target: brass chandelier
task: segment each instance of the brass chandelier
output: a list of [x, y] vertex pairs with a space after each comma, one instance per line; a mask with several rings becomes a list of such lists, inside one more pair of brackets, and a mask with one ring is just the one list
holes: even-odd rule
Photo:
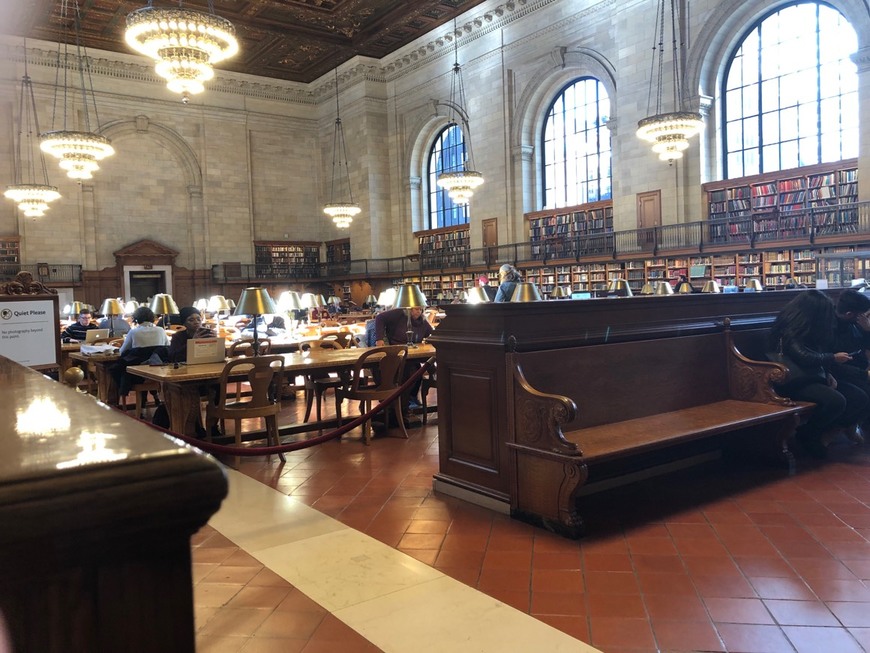
[[214, 77], [214, 65], [237, 54], [239, 47], [235, 35], [235, 29], [231, 22], [215, 14], [212, 0], [208, 2], [208, 13], [183, 8], [181, 0], [176, 8], [155, 8], [150, 0], [148, 5], [132, 12], [126, 18], [125, 40], [131, 48], [155, 60], [155, 72], [166, 80], [170, 91], [182, 94], [182, 102], [187, 103], [192, 95], [200, 93], [204, 90], [204, 83]]
[[467, 204], [478, 186], [484, 183], [483, 175], [474, 169], [470, 132], [465, 106], [466, 102], [461, 66], [458, 61], [458, 37], [454, 18], [453, 38], [454, 42], [454, 62], [452, 70], [453, 74], [451, 82], [449, 127], [462, 125], [463, 143], [467, 154], [458, 170], [450, 170], [440, 173], [436, 180], [437, 185], [447, 190], [448, 195], [455, 204], [462, 205]]
[[[39, 127], [32, 82], [28, 72], [26, 45], [25, 40], [24, 51], [24, 72], [19, 100], [18, 125], [18, 136], [13, 157], [15, 168], [15, 183], [7, 187], [4, 196], [17, 204], [26, 217], [41, 217], [49, 207], [48, 204], [62, 197], [56, 187], [49, 185], [47, 169], [44, 157], [37, 145], [36, 139], [39, 133]], [[37, 179], [37, 160], [41, 171], [41, 178]]]
[[[40, 147], [42, 151], [57, 158], [60, 166], [70, 178], [79, 180], [92, 178], [92, 173], [99, 169], [99, 161], [114, 154], [114, 148], [106, 137], [91, 131], [90, 118], [92, 110], [99, 130], [99, 121], [87, 55], [80, 43], [80, 16], [77, 1], [62, 0], [61, 15], [64, 21], [73, 25], [75, 54], [69, 53], [69, 39], [58, 45], [56, 82], [52, 124], [52, 131], [40, 134]], [[73, 96], [80, 91], [81, 113], [85, 131], [73, 129], [70, 114], [74, 112]], [[75, 72], [81, 84], [80, 89], [74, 87], [68, 80], [71, 59], [75, 65]], [[61, 129], [53, 129], [60, 122]], [[59, 110], [62, 116], [57, 116]]]
[[677, 4], [678, 0], [670, 0], [670, 21], [672, 40], [673, 111], [665, 113], [662, 109], [666, 0], [659, 0], [656, 23], [656, 42], [653, 46], [650, 76], [650, 86], [648, 100], [648, 112], [653, 110], [653, 94], [655, 93], [655, 113], [639, 121], [637, 135], [641, 139], [651, 143], [653, 152], [659, 155], [659, 160], [671, 162], [682, 157], [684, 152], [689, 146], [689, 139], [700, 133], [704, 125], [700, 113], [685, 110], [682, 83], [682, 59], [684, 55], [681, 40], [678, 48], [678, 35], [680, 20]]
[[[340, 116], [338, 77], [337, 67], [335, 73], [335, 84], [336, 114], [333, 143], [332, 176], [330, 203], [323, 206], [323, 212], [332, 219], [335, 225], [340, 229], [345, 229], [349, 228], [354, 218], [361, 212], [361, 208], [353, 202], [352, 189], [349, 174], [349, 167], [347, 157], [347, 149], [342, 122]], [[340, 201], [335, 198], [341, 195], [342, 177], [347, 186], [348, 201]]]

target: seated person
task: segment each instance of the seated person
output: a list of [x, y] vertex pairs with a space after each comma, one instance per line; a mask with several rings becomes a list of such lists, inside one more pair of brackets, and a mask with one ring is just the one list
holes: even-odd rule
[[[408, 309], [395, 308], [378, 314], [375, 319], [375, 336], [376, 346], [384, 346], [386, 341], [391, 345], [404, 344], [408, 343], [409, 327], [410, 331], [411, 342], [418, 343], [433, 333], [433, 328], [423, 316], [423, 307], [416, 307]], [[409, 408], [416, 408], [420, 406], [418, 394], [422, 379], [418, 379], [411, 387], [403, 398], [403, 404]], [[422, 366], [422, 361], [407, 361], [405, 367], [405, 379], [409, 378], [418, 369]]]
[[136, 383], [140, 382], [140, 377], [128, 374], [126, 370], [127, 366], [147, 363], [154, 355], [164, 362], [168, 360], [169, 337], [164, 329], [155, 325], [156, 316], [152, 310], [146, 306], [140, 306], [133, 314], [132, 318], [135, 326], [130, 330], [119, 350], [120, 359], [111, 367], [111, 372], [118, 386], [120, 396], [126, 395]]
[[253, 335], [253, 329], [256, 328], [260, 335], [273, 336], [286, 331], [285, 320], [279, 315], [266, 314], [259, 316], [247, 324], [242, 332], [243, 337], [249, 337]]
[[99, 329], [109, 329], [117, 336], [123, 335], [129, 332], [131, 328], [128, 322], [120, 314], [115, 316], [106, 316], [101, 319], [99, 323]]
[[174, 333], [171, 339], [168, 356], [170, 362], [186, 362], [187, 352], [187, 342], [193, 338], [209, 338], [216, 337], [216, 333], [203, 324], [202, 316], [199, 310], [192, 306], [182, 307], [179, 313], [182, 324], [185, 328]]
[[499, 279], [500, 283], [495, 295], [494, 302], [510, 302], [512, 296], [517, 284], [522, 281], [522, 277], [519, 271], [513, 266], [509, 264], [503, 264], [499, 270]]
[[62, 340], [67, 341], [85, 341], [87, 331], [99, 328], [91, 320], [92, 316], [89, 309], [82, 309], [79, 314], [76, 322], [72, 323], [65, 328], [61, 335]]

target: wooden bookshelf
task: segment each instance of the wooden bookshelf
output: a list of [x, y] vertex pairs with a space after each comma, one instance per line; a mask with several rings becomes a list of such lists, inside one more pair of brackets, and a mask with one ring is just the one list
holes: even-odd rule
[[259, 241], [254, 241], [256, 276], [264, 278], [273, 278], [277, 276], [304, 277], [316, 277], [318, 273], [318, 266], [320, 262], [320, 242], [314, 242]]
[[712, 221], [711, 234], [713, 242], [733, 242], [737, 240], [769, 241], [789, 239], [804, 239], [814, 232], [823, 235], [857, 232], [858, 209], [853, 206], [858, 200], [857, 159], [850, 159], [828, 164], [823, 164], [704, 184], [703, 188], [708, 219]]
[[572, 242], [577, 239], [609, 233], [613, 232], [613, 214], [612, 201], [608, 200], [571, 207], [533, 212], [525, 215], [528, 222], [529, 240], [533, 257], [540, 260], [566, 258], [573, 251]]
[[418, 251], [424, 261], [428, 258], [439, 258], [443, 267], [462, 267], [468, 263], [468, 251], [470, 247], [470, 234], [468, 224], [414, 233], [418, 241]]
[[326, 242], [326, 259], [327, 263], [345, 263], [351, 261], [351, 253], [350, 238], [345, 238]]

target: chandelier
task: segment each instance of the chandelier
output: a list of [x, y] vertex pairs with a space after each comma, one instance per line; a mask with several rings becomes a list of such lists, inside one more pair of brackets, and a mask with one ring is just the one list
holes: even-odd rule
[[[71, 22], [75, 31], [75, 55], [70, 55], [68, 37], [58, 48], [52, 128], [60, 121], [63, 128], [40, 134], [40, 147], [42, 151], [59, 159], [59, 166], [66, 171], [68, 177], [79, 180], [92, 178], [92, 173], [99, 169], [99, 161], [115, 153], [108, 138], [91, 131], [90, 122], [91, 104], [98, 130], [99, 122], [90, 71], [89, 61], [81, 45], [79, 36], [80, 16], [77, 1], [72, 2], [72, 16], [67, 15], [70, 9], [68, 0], [61, 0], [61, 17], [67, 25]], [[69, 115], [74, 113], [72, 96], [80, 91], [68, 83], [70, 59], [74, 60], [76, 74], [81, 83], [81, 114], [86, 132], [69, 128]], [[58, 109], [62, 115], [58, 118]], [[61, 87], [61, 73], [63, 78]]]
[[470, 133], [470, 129], [465, 108], [466, 102], [461, 67], [458, 61], [458, 34], [454, 20], [453, 40], [454, 44], [454, 62], [452, 70], [450, 101], [450, 113], [448, 127], [457, 126], [462, 123], [464, 154], [460, 169], [446, 171], [439, 174], [436, 180], [437, 185], [446, 190], [450, 198], [455, 204], [463, 205], [468, 203], [476, 188], [484, 182], [482, 174], [474, 170]]
[[[36, 137], [39, 132], [38, 118], [31, 79], [28, 74], [26, 46], [25, 40], [24, 51], [24, 72], [19, 100], [18, 125], [18, 137], [15, 147], [14, 157], [15, 173], [15, 184], [7, 186], [4, 196], [17, 204], [26, 217], [41, 217], [49, 207], [49, 203], [61, 197], [56, 187], [49, 185], [46, 165], [42, 153], [36, 145]], [[41, 179], [37, 180], [36, 165], [38, 159], [41, 170]]]
[[235, 29], [231, 22], [214, 14], [213, 0], [208, 1], [209, 13], [184, 9], [180, 0], [178, 8], [154, 8], [150, 0], [148, 6], [132, 11], [126, 18], [125, 40], [130, 47], [156, 61], [155, 72], [166, 80], [170, 91], [182, 94], [182, 102], [187, 103], [191, 95], [201, 93], [204, 89], [204, 83], [214, 77], [214, 65], [237, 54], [239, 47], [235, 35]]
[[[355, 216], [361, 212], [361, 208], [353, 202], [352, 189], [350, 182], [346, 143], [340, 113], [338, 85], [338, 72], [335, 68], [335, 84], [336, 114], [333, 143], [331, 198], [330, 202], [323, 207], [323, 212], [332, 219], [336, 226], [341, 229], [349, 228]], [[336, 201], [336, 194], [341, 192], [342, 178], [346, 181], [349, 201]], [[343, 175], [342, 172], [342, 159], [343, 161]]]
[[652, 111], [653, 95], [655, 91], [655, 113], [639, 121], [637, 133], [638, 137], [652, 144], [651, 150], [659, 156], [659, 160], [671, 162], [682, 157], [684, 152], [689, 146], [689, 139], [700, 133], [704, 125], [700, 113], [683, 110], [683, 102], [681, 63], [684, 55], [682, 40], [678, 43], [677, 35], [680, 23], [680, 18], [676, 0], [670, 0], [672, 43], [673, 112], [663, 112], [662, 107], [665, 27], [665, 0], [659, 0], [656, 22], [656, 34], [657, 42], [653, 45], [648, 102], [648, 111]]

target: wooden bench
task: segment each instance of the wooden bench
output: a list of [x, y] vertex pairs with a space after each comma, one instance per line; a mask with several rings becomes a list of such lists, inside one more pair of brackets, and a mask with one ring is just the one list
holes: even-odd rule
[[[510, 496], [512, 515], [571, 537], [580, 536], [584, 525], [578, 510], [578, 498], [584, 486], [642, 473], [670, 461], [720, 450], [727, 435], [752, 429], [757, 442], [764, 443], [793, 470], [794, 460], [787, 443], [801, 417], [813, 404], [797, 403], [776, 394], [772, 384], [783, 380], [786, 368], [774, 363], [751, 360], [737, 351], [727, 319], [722, 328], [713, 332], [683, 336], [676, 333], [670, 337], [511, 354], [513, 401], [508, 413], [512, 431], [508, 443], [512, 473]], [[739, 336], [761, 338], [762, 330]]]

